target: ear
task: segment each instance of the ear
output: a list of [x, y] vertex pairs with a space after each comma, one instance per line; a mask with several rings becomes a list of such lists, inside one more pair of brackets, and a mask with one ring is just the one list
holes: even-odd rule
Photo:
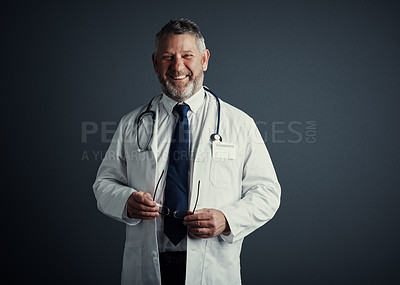
[[208, 63], [210, 55], [210, 51], [207, 49], [205, 49], [202, 56], [202, 63], [203, 71], [206, 71], [208, 67]]
[[157, 62], [156, 53], [153, 53], [152, 56], [153, 67], [156, 74], [158, 73]]

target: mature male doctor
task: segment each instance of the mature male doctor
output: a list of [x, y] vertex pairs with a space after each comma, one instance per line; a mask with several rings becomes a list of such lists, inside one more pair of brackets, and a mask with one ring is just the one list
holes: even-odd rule
[[122, 118], [99, 170], [93, 187], [99, 210], [105, 214], [126, 224], [126, 240], [123, 259], [121, 284], [241, 284], [240, 269], [240, 255], [243, 238], [273, 218], [280, 204], [280, 187], [268, 151], [254, 122], [248, 115], [214, 96], [207, 88], [203, 88], [204, 73], [207, 69], [210, 53], [196, 24], [186, 19], [170, 20], [156, 36], [155, 51], [152, 56], [154, 68], [164, 93], [153, 98], [148, 104], [133, 111]]

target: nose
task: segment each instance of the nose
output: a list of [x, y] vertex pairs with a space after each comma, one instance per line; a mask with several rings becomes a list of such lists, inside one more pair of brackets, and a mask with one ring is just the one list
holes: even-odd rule
[[184, 67], [184, 62], [183, 58], [177, 56], [177, 57], [174, 58], [174, 60], [172, 64], [175, 71], [181, 71]]

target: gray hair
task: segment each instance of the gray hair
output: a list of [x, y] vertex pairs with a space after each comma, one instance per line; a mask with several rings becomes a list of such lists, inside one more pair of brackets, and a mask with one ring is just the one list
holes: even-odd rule
[[203, 37], [197, 24], [187, 19], [180, 18], [182, 19], [173, 19], [166, 23], [162, 28], [156, 35], [155, 40], [155, 47], [154, 52], [157, 53], [158, 49], [158, 45], [161, 38], [168, 35], [185, 34], [189, 34], [193, 35], [196, 39], [196, 43], [199, 50], [202, 55], [206, 47], [204, 37]]

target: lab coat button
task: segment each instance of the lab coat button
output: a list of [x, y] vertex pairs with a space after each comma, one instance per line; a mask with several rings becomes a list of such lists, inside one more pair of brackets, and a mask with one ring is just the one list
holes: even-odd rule
[[153, 164], [152, 167], [153, 171], [156, 167], [156, 164]]
[[156, 251], [152, 251], [151, 255], [152, 255], [153, 258], [157, 256], [158, 255]]

